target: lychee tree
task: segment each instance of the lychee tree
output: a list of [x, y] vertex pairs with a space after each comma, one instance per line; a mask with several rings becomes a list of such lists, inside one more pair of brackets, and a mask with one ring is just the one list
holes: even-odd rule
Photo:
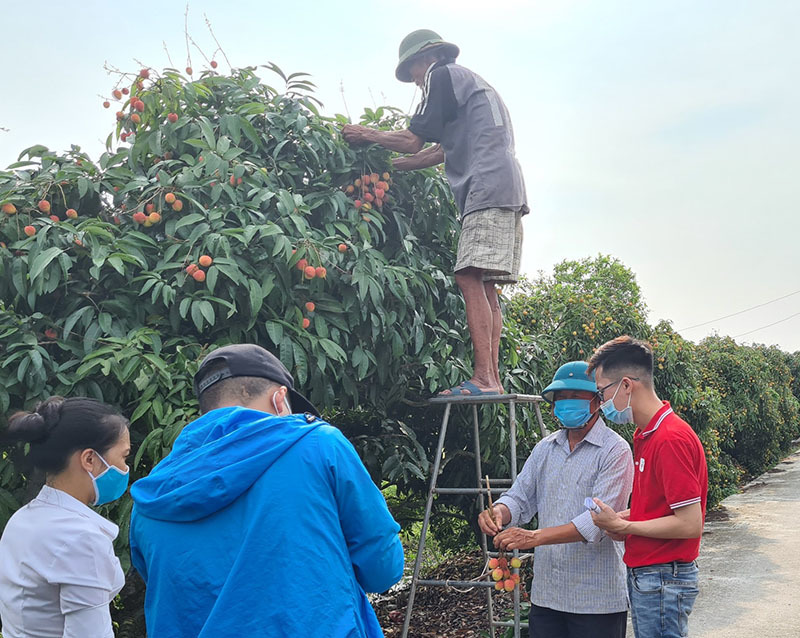
[[[135, 450], [134, 477], [144, 474], [167, 453], [181, 428], [197, 414], [190, 380], [200, 359], [211, 347], [232, 342], [257, 342], [275, 352], [318, 406], [345, 424], [374, 477], [396, 482], [425, 474], [427, 454], [403, 419], [407, 403], [459, 381], [467, 361], [462, 302], [451, 280], [459, 224], [443, 174], [435, 169], [403, 174], [392, 174], [388, 153], [376, 148], [353, 151], [338, 136], [339, 120], [321, 117], [305, 74], [286, 75], [272, 64], [268, 69], [283, 85], [279, 90], [262, 82], [251, 67], [224, 76], [210, 70], [192, 82], [173, 69], [121, 76], [115, 128], [107, 140], [108, 149], [95, 163], [77, 147], [58, 155], [39, 145], [25, 150], [17, 162], [0, 175], [0, 323], [0, 412], [27, 407], [48, 394], [85, 394], [119, 405], [131, 419]], [[0, 461], [0, 525], [20, 503], [24, 479], [5, 456]], [[402, 117], [391, 108], [365, 112], [363, 121], [386, 128], [402, 124]], [[130, 503], [124, 500], [110, 508], [112, 517], [124, 523]], [[370, 192], [371, 207], [354, 200]]]

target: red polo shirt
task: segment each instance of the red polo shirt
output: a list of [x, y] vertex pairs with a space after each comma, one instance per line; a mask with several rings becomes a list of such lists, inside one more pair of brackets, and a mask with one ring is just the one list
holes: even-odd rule
[[[673, 514], [674, 509], [700, 502], [705, 519], [708, 479], [705, 453], [698, 437], [688, 424], [675, 414], [667, 401], [653, 417], [645, 429], [636, 429], [634, 436], [634, 477], [630, 513], [630, 521], [650, 520]], [[696, 559], [699, 553], [700, 537], [692, 539], [659, 539], [630, 535], [626, 538], [624, 561], [630, 568], [675, 561], [690, 562]]]

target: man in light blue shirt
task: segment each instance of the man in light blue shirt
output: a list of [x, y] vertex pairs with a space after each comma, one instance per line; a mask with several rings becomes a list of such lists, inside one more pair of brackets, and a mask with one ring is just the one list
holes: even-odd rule
[[[623, 545], [612, 540], [594, 524], [585, 504], [586, 497], [598, 497], [619, 511], [627, 508], [633, 480], [633, 461], [629, 444], [600, 419], [599, 400], [593, 375], [588, 377], [586, 362], [574, 361], [561, 366], [541, 396], [553, 404], [554, 414], [563, 427], [537, 444], [511, 488], [496, 501], [491, 511], [482, 512], [477, 521], [484, 533], [494, 537], [495, 546], [504, 550], [528, 550], [536, 547], [534, 577], [531, 591], [530, 636], [540, 638], [625, 638], [628, 603], [625, 568], [622, 561]], [[518, 527], [530, 521], [538, 515], [538, 530], [528, 530]]]

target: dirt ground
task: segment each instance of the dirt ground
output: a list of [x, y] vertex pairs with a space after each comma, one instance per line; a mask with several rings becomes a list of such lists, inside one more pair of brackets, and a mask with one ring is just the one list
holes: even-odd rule
[[[442, 587], [420, 586], [416, 592], [409, 634], [409, 638], [475, 638], [489, 635], [486, 588], [481, 587], [465, 591]], [[375, 598], [373, 604], [386, 637], [392, 638], [401, 636], [409, 590], [407, 584], [385, 595]], [[479, 575], [483, 566], [480, 550], [475, 550], [449, 559], [424, 577], [443, 580], [470, 580]], [[513, 594], [492, 591], [496, 615], [511, 618], [513, 603]], [[525, 590], [529, 589], [531, 574], [524, 574]]]

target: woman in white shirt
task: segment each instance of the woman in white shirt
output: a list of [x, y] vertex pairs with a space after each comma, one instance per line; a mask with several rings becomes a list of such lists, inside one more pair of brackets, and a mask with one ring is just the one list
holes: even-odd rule
[[112, 547], [119, 528], [91, 509], [88, 505], [100, 505], [118, 499], [127, 489], [129, 472], [126, 463], [130, 451], [129, 422], [112, 407], [92, 399], [51, 397], [38, 405], [35, 411], [18, 413], [10, 418], [5, 438], [30, 443], [28, 460], [46, 473], [46, 483], [36, 498], [15, 513], [6, 526], [0, 539], [0, 614], [3, 638], [113, 638], [109, 604], [124, 585], [124, 574]]

